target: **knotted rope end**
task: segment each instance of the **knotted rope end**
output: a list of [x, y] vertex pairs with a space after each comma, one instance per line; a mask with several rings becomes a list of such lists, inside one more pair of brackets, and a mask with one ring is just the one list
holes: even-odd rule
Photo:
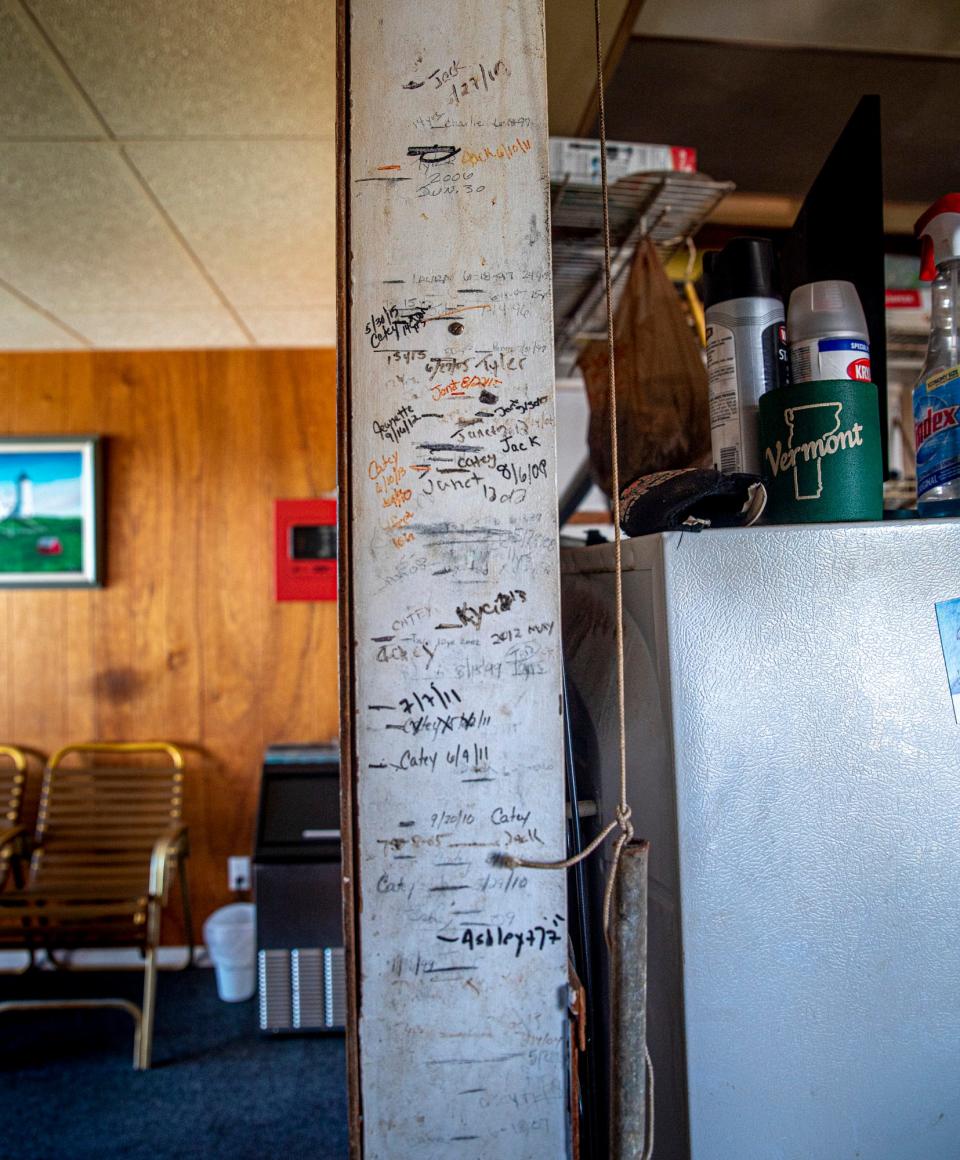
[[521, 864], [514, 856], [500, 851], [490, 852], [488, 859], [488, 863], [492, 866], [500, 868], [515, 869]]

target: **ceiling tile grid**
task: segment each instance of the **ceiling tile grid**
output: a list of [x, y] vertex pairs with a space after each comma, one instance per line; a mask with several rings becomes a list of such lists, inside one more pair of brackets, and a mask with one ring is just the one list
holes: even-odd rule
[[[336, 339], [336, 306], [333, 302], [327, 306], [322, 306], [312, 309], [263, 310], [255, 307], [244, 307], [243, 318], [259, 345], [288, 346], [297, 347], [319, 345], [334, 346]], [[316, 336], [329, 336], [320, 341]]]
[[110, 348], [333, 345], [335, 341], [335, 2], [327, 0], [0, 0], [0, 282], [13, 292], [0, 295], [0, 349], [69, 349], [81, 345]]
[[16, 0], [0, 0], [0, 140], [41, 140], [102, 136], [101, 127], [82, 99], [62, 77], [44, 42], [25, 11]]
[[17, 297], [5, 288], [0, 287], [0, 349], [37, 350], [62, 349], [85, 349], [86, 344], [32, 306]]
[[79, 311], [73, 317], [75, 326], [90, 342], [95, 349], [131, 349], [130, 335], [137, 335], [136, 349], [177, 349], [234, 348], [252, 345], [226, 309], [214, 306], [203, 309], [151, 311], [139, 309], [104, 311]]
[[273, 136], [331, 135], [335, 95], [335, 6], [332, 0], [24, 0], [69, 65], [71, 70], [117, 137]]
[[150, 310], [207, 307], [217, 300], [130, 174], [116, 147], [85, 143], [0, 143], [0, 276], [68, 322], [74, 309], [123, 310], [135, 302]]
[[332, 279], [335, 265], [335, 178], [332, 142], [260, 140], [203, 142], [143, 143], [126, 147], [138, 171], [166, 209], [206, 269], [242, 315], [245, 305], [275, 310], [308, 307], [334, 302]]

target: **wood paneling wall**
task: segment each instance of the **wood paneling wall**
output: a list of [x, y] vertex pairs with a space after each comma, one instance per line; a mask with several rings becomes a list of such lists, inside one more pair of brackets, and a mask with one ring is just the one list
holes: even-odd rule
[[[270, 743], [330, 739], [337, 731], [337, 624], [335, 603], [276, 603], [273, 570], [273, 500], [314, 496], [336, 486], [335, 356], [333, 351], [234, 351], [31, 354], [0, 354], [0, 434], [98, 433], [106, 438], [106, 586], [100, 590], [0, 590], [0, 740], [50, 751], [68, 741], [161, 738], [192, 745], [186, 815], [192, 836], [191, 883], [197, 920], [228, 900], [226, 856], [250, 851], [263, 749]], [[166, 941], [177, 941], [181, 932], [172, 925]]]

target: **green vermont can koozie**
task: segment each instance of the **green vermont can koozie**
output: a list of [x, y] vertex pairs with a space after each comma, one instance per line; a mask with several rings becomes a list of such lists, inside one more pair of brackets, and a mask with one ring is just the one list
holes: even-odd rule
[[882, 519], [883, 509], [881, 444], [877, 387], [873, 383], [848, 380], [824, 380], [775, 389], [759, 397], [762, 474], [769, 495], [765, 516], [772, 522], [783, 523]]

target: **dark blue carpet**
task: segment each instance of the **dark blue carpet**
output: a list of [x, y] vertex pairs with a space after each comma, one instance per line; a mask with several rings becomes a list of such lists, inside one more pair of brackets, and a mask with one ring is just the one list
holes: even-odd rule
[[[160, 973], [152, 1071], [137, 1074], [132, 1068], [132, 1020], [117, 1011], [17, 1012], [0, 1015], [0, 1154], [3, 1160], [86, 1160], [191, 1158], [333, 1160], [347, 1156], [344, 1042], [341, 1036], [262, 1038], [257, 1031], [254, 1001], [228, 1005], [217, 998], [212, 969]], [[0, 999], [105, 996], [139, 999], [142, 976], [137, 973], [43, 974], [0, 976]]]

